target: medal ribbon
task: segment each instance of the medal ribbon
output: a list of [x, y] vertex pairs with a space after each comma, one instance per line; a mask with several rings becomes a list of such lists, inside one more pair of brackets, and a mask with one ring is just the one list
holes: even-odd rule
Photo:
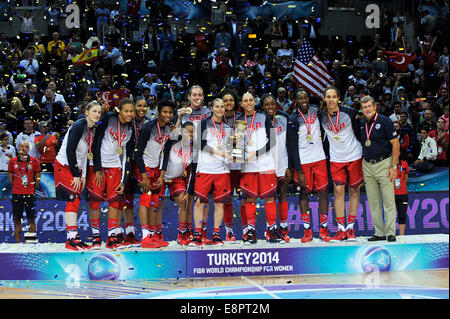
[[328, 114], [329, 119], [332, 125], [333, 130], [336, 136], [337, 135], [338, 135], [339, 122], [340, 116], [340, 112], [339, 108], [338, 108], [336, 120], [336, 124], [333, 122], [331, 117], [329, 113]]
[[92, 153], [92, 149], [94, 134], [94, 133], [93, 131], [91, 135], [91, 131], [89, 127], [87, 127], [87, 131], [88, 141], [89, 148], [88, 152], [91, 153]]
[[[162, 151], [164, 151], [165, 141], [165, 137], [166, 137], [165, 133], [163, 136], [160, 125], [158, 119], [157, 121], [158, 138], [158, 139], [162, 145]], [[165, 130], [165, 127], [164, 128]]]
[[370, 140], [370, 136], [376, 121], [379, 114], [377, 113], [376, 113], [373, 123], [372, 123], [370, 128], [368, 131], [368, 126], [366, 121], [365, 127], [367, 140]]
[[118, 137], [117, 141], [118, 143], [118, 147], [121, 148], [121, 145], [123, 140], [121, 134], [121, 124], [119, 118], [118, 119], [117, 127]]
[[189, 152], [187, 156], [184, 155], [184, 150], [182, 144], [181, 147], [181, 152], [182, 160], [183, 172], [187, 170], [186, 169], [188, 165], [189, 159], [191, 155], [192, 151], [190, 146], [189, 148]]
[[[299, 114], [301, 115], [304, 120], [306, 128], [307, 128], [307, 134], [310, 135], [311, 135], [312, 126], [311, 122], [312, 120], [310, 112], [308, 110], [308, 116], [309, 124], [307, 121], [305, 117], [302, 112], [298, 109]], [[331, 121], [331, 118], [330, 119]]]
[[219, 131], [214, 120], [212, 118], [211, 120], [215, 129], [216, 135], [218, 141], [218, 145], [221, 146], [222, 142], [223, 132], [224, 125], [223, 121], [221, 122], [220, 133]]
[[247, 116], [248, 115], [244, 114], [245, 118], [245, 120], [247, 123], [247, 129], [248, 139], [250, 142], [253, 130], [254, 121], [255, 121], [256, 112], [255, 110], [252, 116], [251, 124], [249, 125], [248, 121]]
[[144, 122], [144, 119], [142, 119], [141, 124], [138, 126], [136, 126], [136, 121], [134, 117], [133, 119], [133, 125], [135, 130], [136, 140], [136, 142], [138, 138]]

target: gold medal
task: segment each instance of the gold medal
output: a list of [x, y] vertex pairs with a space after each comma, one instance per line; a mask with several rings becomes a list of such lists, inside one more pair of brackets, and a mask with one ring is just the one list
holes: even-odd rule
[[124, 152], [123, 151], [122, 147], [118, 147], [117, 150], [117, 154], [120, 155]]
[[248, 145], [248, 146], [252, 147], [254, 144], [253, 140], [249, 140]]
[[339, 141], [339, 136], [338, 135], [334, 135], [334, 137], [333, 137], [335, 141]]
[[187, 177], [187, 172], [188, 171], [184, 170], [182, 175], [184, 178]]
[[191, 113], [192, 115], [192, 110], [193, 112], [192, 108], [188, 107], [186, 109], [186, 114], [190, 115]]
[[222, 151], [222, 145], [218, 145], [217, 149], [218, 151]]
[[370, 140], [366, 140], [365, 145], [366, 147], [370, 147], [371, 145], [371, 141]]
[[307, 134], [306, 139], [308, 142], [311, 142], [313, 139], [311, 134]]
[[93, 160], [93, 153], [91, 152], [89, 152], [87, 156], [88, 160]]

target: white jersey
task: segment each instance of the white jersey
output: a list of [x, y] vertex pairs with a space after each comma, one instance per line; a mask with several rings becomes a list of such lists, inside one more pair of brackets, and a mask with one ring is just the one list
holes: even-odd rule
[[246, 131], [244, 142], [246, 151], [257, 151], [258, 155], [246, 162], [242, 164], [242, 173], [253, 172], [259, 172], [272, 171], [276, 169], [275, 161], [271, 153], [272, 147], [276, 142], [276, 138], [272, 129], [273, 128], [271, 119], [266, 113], [254, 111], [255, 117], [242, 115], [238, 120], [243, 120], [247, 122]]
[[149, 121], [144, 124], [140, 133], [137, 145], [137, 150], [135, 155], [136, 163], [141, 172], [145, 172], [145, 167], [156, 168], [160, 168], [162, 163], [163, 151], [170, 138], [171, 133], [169, 125], [165, 125], [164, 127], [160, 127], [157, 120], [153, 121]]
[[276, 173], [277, 177], [281, 177], [285, 176], [286, 170], [288, 167], [288, 162], [287, 139], [287, 135], [288, 115], [287, 113], [279, 111], [278, 110], [272, 123], [275, 130], [276, 136], [276, 143], [275, 147], [276, 153], [276, 162], [275, 160], [276, 168]]
[[354, 109], [344, 106], [339, 106], [339, 111], [331, 117], [327, 111], [321, 114], [321, 123], [324, 129], [330, 145], [330, 161], [333, 162], [342, 163], [351, 162], [360, 159], [362, 156], [362, 146], [357, 137], [359, 137], [359, 122], [356, 117], [357, 113]]
[[89, 152], [89, 140], [91, 140], [91, 152], [93, 148], [93, 142], [95, 134], [95, 126], [88, 131], [87, 120], [82, 118], [72, 124], [64, 137], [61, 147], [55, 159], [61, 164], [65, 166], [69, 166], [71, 172], [74, 177], [79, 177], [81, 172], [81, 177], [85, 178], [86, 177], [88, 161], [87, 156]]
[[[308, 113], [302, 114], [297, 111], [293, 112], [291, 119], [296, 128], [297, 128], [298, 136], [297, 144], [299, 157], [302, 164], [312, 163], [323, 160], [326, 158], [322, 143], [321, 128], [318, 107], [314, 105], [309, 105]], [[308, 131], [309, 129], [312, 140], [307, 140]]]
[[192, 144], [182, 146], [182, 142], [181, 140], [177, 142], [166, 148], [165, 147], [163, 164], [161, 169], [165, 171], [164, 178], [168, 180], [173, 180], [182, 176], [183, 172], [190, 166], [193, 160], [192, 153]]
[[121, 124], [116, 113], [108, 112], [102, 116], [96, 131], [93, 148], [94, 154], [94, 165], [95, 171], [101, 171], [102, 168], [122, 168], [122, 182], [124, 182], [126, 177], [129, 173], [127, 168], [130, 164], [130, 160], [134, 149], [135, 138], [133, 126], [129, 123]]
[[231, 154], [230, 138], [232, 130], [230, 126], [223, 121], [220, 123], [213, 122], [213, 118], [209, 116], [209, 118], [202, 120], [200, 125], [197, 131], [201, 137], [201, 142], [194, 145], [200, 144], [200, 150], [196, 173], [219, 174], [230, 173], [229, 164], [230, 161], [216, 154], [212, 155], [210, 154], [211, 149], [220, 150]]

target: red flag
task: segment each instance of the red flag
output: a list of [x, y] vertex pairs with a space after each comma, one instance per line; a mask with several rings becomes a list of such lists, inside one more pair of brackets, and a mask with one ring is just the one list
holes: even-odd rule
[[101, 104], [105, 103], [109, 105], [109, 110], [111, 110], [115, 108], [123, 98], [129, 98], [130, 96], [130, 91], [127, 89], [117, 89], [115, 90], [105, 91], [101, 92], [97, 92], [97, 101], [98, 99]]
[[385, 51], [383, 53], [385, 60], [386, 60], [396, 69], [401, 72], [404, 72], [407, 68], [409, 64], [417, 58], [415, 54], [411, 56], [406, 54], [401, 53], [397, 52]]

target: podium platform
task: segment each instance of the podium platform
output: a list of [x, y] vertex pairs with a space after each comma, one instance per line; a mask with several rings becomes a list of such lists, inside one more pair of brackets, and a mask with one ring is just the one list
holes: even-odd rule
[[88, 280], [112, 280], [165, 279], [248, 276], [300, 275], [305, 274], [345, 274], [384, 271], [449, 268], [449, 234], [431, 234], [429, 235], [417, 235], [397, 236], [397, 241], [392, 243], [385, 241], [369, 242], [363, 237], [358, 237], [356, 242], [348, 242], [326, 243], [316, 238], [310, 243], [301, 243], [299, 239], [294, 239], [288, 244], [270, 244], [260, 239], [256, 245], [244, 245], [240, 242], [221, 246], [181, 247], [174, 241], [167, 247], [158, 249], [126, 248], [111, 251], [105, 248], [94, 251], [75, 252], [66, 250], [62, 243], [14, 244], [0, 243], [0, 280], [61, 280], [67, 283]]

